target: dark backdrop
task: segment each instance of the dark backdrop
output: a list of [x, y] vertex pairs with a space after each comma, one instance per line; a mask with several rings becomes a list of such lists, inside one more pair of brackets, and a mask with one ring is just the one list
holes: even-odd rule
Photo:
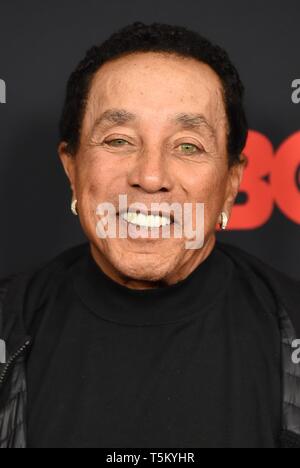
[[[0, 5], [0, 76], [7, 84], [7, 104], [0, 104], [0, 201], [1, 205], [0, 258], [0, 276], [31, 267], [84, 240], [76, 218], [72, 216], [69, 209], [70, 195], [69, 186], [62, 170], [56, 151], [58, 136], [57, 128], [67, 77], [90, 46], [103, 40], [116, 29], [137, 20], [149, 23], [155, 21], [184, 25], [200, 32], [226, 48], [240, 72], [247, 89], [246, 103], [250, 127], [266, 136], [276, 148], [292, 134], [300, 129], [300, 106], [291, 102], [291, 82], [300, 76], [300, 0], [274, 1], [207, 1], [176, 0], [158, 1], [124, 0], [97, 1], [93, 0], [44, 2], [36, 0], [22, 1], [1, 1]], [[234, 230], [220, 236], [224, 241], [236, 244], [300, 280], [299, 224], [285, 215], [275, 205], [273, 213], [267, 222], [255, 229]], [[294, 179], [299, 192], [299, 170]], [[300, 202], [300, 195], [295, 202]]]

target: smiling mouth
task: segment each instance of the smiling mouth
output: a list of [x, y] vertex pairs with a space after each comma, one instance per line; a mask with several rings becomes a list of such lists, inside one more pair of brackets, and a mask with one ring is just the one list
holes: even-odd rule
[[160, 214], [156, 213], [149, 214], [141, 212], [132, 212], [128, 211], [128, 212], [119, 213], [119, 215], [122, 219], [128, 223], [141, 227], [150, 228], [159, 228], [172, 225], [174, 222], [174, 218], [172, 215]]

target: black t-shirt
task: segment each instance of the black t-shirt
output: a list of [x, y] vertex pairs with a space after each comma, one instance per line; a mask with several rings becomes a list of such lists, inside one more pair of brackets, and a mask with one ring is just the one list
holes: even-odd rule
[[276, 317], [272, 312], [273, 303], [262, 285], [251, 283], [245, 274], [239, 272], [232, 261], [217, 245], [211, 255], [184, 280], [172, 286], [147, 290], [134, 290], [118, 284], [102, 272], [93, 259], [89, 250], [70, 268], [58, 274], [43, 304], [33, 317], [30, 310], [26, 312], [27, 328], [35, 338], [27, 364], [28, 384], [28, 433], [29, 447], [106, 448], [146, 448], [275, 447], [280, 431], [281, 417], [280, 334]]

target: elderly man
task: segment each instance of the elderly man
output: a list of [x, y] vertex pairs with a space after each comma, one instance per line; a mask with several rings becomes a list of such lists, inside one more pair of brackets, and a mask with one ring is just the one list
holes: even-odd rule
[[7, 362], [0, 367], [0, 443], [3, 448], [94, 447], [300, 447], [300, 367], [293, 353], [300, 334], [300, 285], [245, 253], [216, 241], [216, 229], [226, 227], [241, 183], [245, 162], [242, 152], [247, 138], [247, 124], [243, 106], [243, 87], [238, 74], [224, 50], [185, 28], [159, 24], [134, 23], [111, 36], [106, 42], [89, 50], [69, 79], [60, 128], [59, 154], [72, 190], [71, 210], [77, 216], [88, 241], [27, 273], [2, 280], [1, 337], [7, 345]]

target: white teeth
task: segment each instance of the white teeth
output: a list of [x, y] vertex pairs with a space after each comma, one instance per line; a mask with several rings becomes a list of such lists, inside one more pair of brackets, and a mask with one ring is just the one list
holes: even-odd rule
[[132, 212], [127, 212], [129, 213], [124, 213], [121, 215], [123, 219], [129, 223], [141, 226], [141, 227], [158, 228], [162, 226], [170, 225], [171, 223], [170, 219], [164, 216], [154, 215], [149, 215], [149, 216], [141, 213], [137, 214]]

